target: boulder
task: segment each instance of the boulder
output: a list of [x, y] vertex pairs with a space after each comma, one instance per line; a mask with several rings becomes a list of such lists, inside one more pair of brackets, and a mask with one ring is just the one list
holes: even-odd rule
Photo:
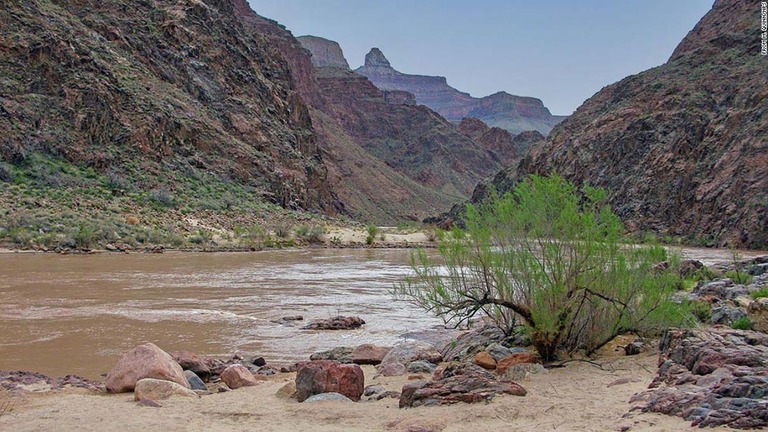
[[[727, 304], [721, 304], [712, 307], [711, 322], [714, 325], [725, 325], [730, 327], [735, 320], [748, 316], [745, 309]], [[733, 301], [735, 302], [739, 299], [745, 298], [743, 296]]]
[[495, 368], [495, 363], [507, 356], [513, 353], [513, 350], [504, 346], [499, 343], [492, 343], [486, 347], [484, 351], [491, 356], [494, 361], [494, 366]]
[[302, 327], [302, 329], [309, 330], [349, 330], [358, 328], [365, 324], [365, 321], [359, 317], [336, 316], [332, 318], [314, 321], [306, 326]]
[[299, 364], [296, 380], [296, 399], [301, 402], [314, 395], [324, 393], [339, 393], [355, 401], [359, 401], [363, 393], [364, 387], [364, 375], [360, 366], [352, 364], [341, 364], [336, 361], [320, 361], [306, 362]]
[[486, 369], [492, 370], [496, 368], [496, 361], [489, 353], [485, 351], [480, 351], [475, 356], [475, 364], [482, 367]]
[[188, 384], [181, 367], [170, 355], [152, 343], [146, 343], [133, 349], [122, 356], [116, 365], [108, 374], [106, 378], [106, 387], [108, 392], [113, 393], [129, 392], [134, 390], [136, 384], [140, 379], [151, 378], [174, 382], [186, 388]]
[[354, 350], [350, 347], [336, 347], [331, 350], [318, 352], [315, 353], [310, 356], [310, 360], [326, 360], [337, 361], [341, 363], [352, 363], [352, 355]]
[[353, 402], [351, 399], [339, 393], [330, 392], [328, 393], [323, 393], [314, 395], [304, 400], [304, 403], [310, 403], [330, 401], [343, 402]]
[[422, 360], [435, 364], [442, 362], [442, 356], [433, 345], [425, 342], [415, 341], [407, 341], [394, 346], [384, 357], [381, 362], [381, 366], [392, 363], [399, 363], [405, 365], [412, 362]]
[[433, 377], [435, 381], [412, 381], [404, 385], [402, 390], [399, 404], [399, 408], [450, 404], [460, 402], [472, 403], [489, 401], [498, 394], [508, 394], [520, 396], [525, 396], [527, 392], [522, 386], [512, 382], [498, 382], [492, 374], [479, 367], [471, 364], [452, 362], [438, 369]]
[[391, 347], [384, 347], [368, 344], [364, 344], [355, 348], [351, 354], [352, 363], [364, 365], [376, 365], [380, 364], [386, 355], [391, 349]]
[[186, 370], [194, 372], [197, 376], [205, 382], [209, 380], [211, 372], [205, 361], [194, 353], [187, 351], [176, 351], [170, 353], [171, 357], [186, 371]]
[[747, 309], [747, 315], [752, 325], [752, 329], [764, 333], [768, 333], [768, 298], [759, 298], [750, 303]]
[[228, 367], [221, 373], [220, 377], [221, 381], [227, 385], [231, 389], [236, 389], [241, 387], [257, 385], [259, 382], [250, 371], [240, 364], [235, 364]]
[[539, 360], [538, 356], [529, 352], [523, 353], [513, 353], [499, 361], [496, 365], [496, 371], [501, 375], [503, 375], [509, 367], [517, 364], [530, 363], [537, 363]]
[[138, 401], [143, 400], [159, 400], [168, 399], [172, 397], [199, 397], [195, 392], [174, 382], [150, 378], [145, 378], [140, 380], [135, 384], [134, 395], [134, 399]]
[[638, 339], [628, 344], [624, 347], [625, 353], [627, 356], [636, 355], [640, 354], [645, 348], [645, 344], [643, 340]]
[[697, 288], [694, 293], [700, 297], [704, 297], [711, 296], [723, 300], [732, 300], [739, 296], [746, 295], [748, 294], [748, 289], [742, 285], [735, 285], [731, 279], [719, 279], [703, 285]]
[[187, 382], [192, 390], [196, 390], [207, 391], [207, 387], [203, 381], [193, 372], [189, 370], [185, 370], [184, 375], [187, 380]]
[[[498, 342], [504, 340], [505, 336], [503, 332], [496, 326], [489, 325], [473, 329], [465, 332], [449, 343], [441, 350], [445, 361], [472, 361], [478, 352], [483, 351], [492, 346], [501, 346]], [[508, 353], [497, 359], [498, 360], [509, 354]]]

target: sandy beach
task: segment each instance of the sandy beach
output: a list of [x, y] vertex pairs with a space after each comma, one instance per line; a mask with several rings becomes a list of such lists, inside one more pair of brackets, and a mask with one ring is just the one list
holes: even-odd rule
[[[398, 409], [398, 399], [384, 399], [379, 401], [302, 403], [278, 397], [275, 393], [296, 375], [280, 374], [257, 386], [203, 396], [199, 399], [179, 398], [161, 401], [161, 408], [138, 406], [131, 393], [112, 395], [93, 393], [78, 388], [44, 393], [28, 393], [21, 396], [0, 392], [0, 408], [10, 401], [9, 410], [0, 419], [0, 430], [17, 431], [97, 431], [112, 430], [135, 431], [286, 431], [458, 431], [481, 430], [552, 431], [697, 431], [681, 418], [631, 411], [630, 396], [646, 389], [655, 373], [657, 355], [643, 354], [635, 357], [619, 357], [601, 360], [602, 368], [583, 362], [574, 362], [540, 375], [529, 375], [521, 384], [529, 391], [526, 397], [500, 396], [487, 403]], [[365, 366], [366, 385], [379, 384], [399, 392], [408, 377], [375, 377], [375, 368]], [[711, 430], [718, 431], [732, 429], [720, 427]]]

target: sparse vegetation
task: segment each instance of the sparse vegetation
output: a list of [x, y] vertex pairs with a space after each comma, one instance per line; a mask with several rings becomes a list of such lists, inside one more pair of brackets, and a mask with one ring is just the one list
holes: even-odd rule
[[751, 297], [754, 299], [764, 298], [768, 298], [768, 288], [763, 287], [765, 288], [760, 288], [760, 289], [751, 293]]
[[742, 330], [752, 330], [752, 326], [751, 322], [748, 317], [743, 317], [738, 319], [734, 320], [731, 326], [733, 329]]
[[732, 270], [724, 273], [723, 276], [730, 279], [735, 283], [745, 285], [751, 283], [753, 277], [746, 273], [739, 270]]
[[692, 324], [693, 317], [684, 305], [677, 305], [670, 300], [680, 280], [676, 267], [660, 271], [655, 264], [664, 261], [675, 263], [680, 261], [659, 246], [628, 247], [621, 245], [623, 226], [605, 203], [606, 192], [588, 187], [581, 191], [561, 178], [532, 176], [503, 197], [493, 197], [487, 204], [466, 207], [466, 229], [454, 229], [440, 241], [439, 250], [443, 266], [435, 266], [423, 250], [413, 256], [412, 267], [415, 275], [396, 287], [395, 294], [414, 302], [457, 325], [466, 322], [478, 313], [486, 314], [508, 333], [518, 330], [515, 326], [521, 325], [542, 357], [551, 361], [562, 350], [567, 354], [581, 349], [589, 355], [619, 334], [630, 331], [643, 335], [655, 334], [667, 326]]
[[366, 244], [369, 245], [373, 245], [375, 241], [376, 236], [379, 232], [379, 228], [373, 225], [369, 225], [366, 229], [367, 235], [366, 240]]

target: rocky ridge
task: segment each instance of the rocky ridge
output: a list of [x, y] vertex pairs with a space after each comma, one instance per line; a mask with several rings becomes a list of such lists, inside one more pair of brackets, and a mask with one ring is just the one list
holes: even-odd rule
[[551, 131], [552, 127], [564, 119], [564, 116], [553, 116], [539, 99], [512, 95], [502, 91], [484, 98], [475, 98], [448, 85], [446, 77], [415, 75], [402, 73], [393, 68], [383, 53], [377, 48], [373, 48], [366, 56], [364, 65], [354, 71], [367, 77], [379, 88], [386, 91], [401, 90], [414, 94], [418, 103], [428, 106], [450, 121], [458, 122], [467, 117], [479, 118], [489, 125], [507, 130], [514, 134], [534, 130], [546, 135]]
[[[603, 187], [608, 190], [610, 203], [631, 232], [649, 231], [703, 245], [766, 248], [768, 243], [768, 110], [763, 102], [768, 98], [768, 70], [759, 50], [759, 28], [755, 25], [756, 3], [745, 0], [717, 0], [710, 11], [679, 45], [667, 63], [606, 87], [588, 100], [570, 117], [552, 131], [546, 143], [533, 149], [520, 165], [499, 173], [490, 184], [500, 191], [510, 190], [518, 179], [527, 174], [556, 172], [574, 183]], [[488, 186], [484, 184], [475, 191], [473, 200], [482, 199]]]

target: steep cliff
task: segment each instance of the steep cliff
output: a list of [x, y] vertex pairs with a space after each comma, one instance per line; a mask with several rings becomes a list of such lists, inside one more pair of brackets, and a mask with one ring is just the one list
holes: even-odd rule
[[[497, 189], [507, 190], [524, 174], [557, 172], [573, 182], [605, 187], [610, 193], [610, 203], [631, 231], [651, 231], [664, 235], [683, 237], [689, 241], [709, 245], [731, 245], [758, 248], [768, 248], [768, 79], [768, 60], [760, 54], [759, 3], [747, 0], [717, 0], [710, 11], [678, 46], [667, 63], [606, 87], [587, 101], [570, 117], [552, 131], [546, 144], [533, 149], [518, 167], [499, 174], [494, 181]], [[482, 197], [483, 185], [475, 193]]]
[[14, 235], [17, 242], [26, 244], [29, 232], [54, 242], [69, 235], [67, 229], [80, 226], [80, 234], [114, 240], [133, 232], [144, 242], [152, 229], [157, 238], [177, 232], [188, 232], [197, 224], [182, 220], [205, 220], [218, 227], [250, 223], [277, 207], [330, 214], [337, 211], [309, 114], [292, 77], [291, 68], [264, 37], [244, 30], [234, 0], [158, 0], [154, 1], [90, 0], [70, 1], [12, 0], [0, 7], [0, 203], [0, 235]]
[[337, 42], [314, 36], [300, 36], [296, 38], [303, 47], [312, 53], [312, 64], [317, 67], [336, 67], [344, 69], [350, 69], [349, 65], [347, 61], [344, 57], [343, 52], [340, 46]]
[[[325, 161], [329, 169], [330, 184], [349, 214], [357, 218], [382, 222], [392, 222], [406, 218], [420, 218], [467, 196], [479, 181], [498, 170], [502, 166], [494, 153], [457, 131], [456, 127], [425, 106], [416, 106], [414, 95], [403, 91], [383, 91], [377, 88], [366, 78], [349, 70], [338, 58], [343, 58], [343, 52], [336, 52], [337, 43], [314, 37], [312, 43], [302, 42], [307, 50], [303, 55], [308, 58], [327, 60], [329, 50], [334, 51], [335, 61], [323, 61], [315, 64], [333, 63], [329, 66], [317, 66], [309, 75], [302, 69], [295, 79], [317, 84], [315, 99], [319, 99], [311, 111], [314, 126], [321, 138]], [[290, 34], [282, 35], [290, 40]]]
[[448, 120], [457, 122], [466, 117], [477, 117], [489, 125], [505, 129], [515, 134], [525, 131], [536, 130], [546, 135], [554, 126], [566, 117], [560, 116], [553, 116], [540, 100], [533, 98], [516, 96], [501, 92], [482, 98], [475, 98], [448, 85], [446, 78], [442, 77], [405, 74], [394, 69], [379, 48], [373, 48], [366, 56], [364, 65], [355, 71], [367, 77], [381, 90], [403, 90], [414, 94], [418, 103], [430, 107]]

